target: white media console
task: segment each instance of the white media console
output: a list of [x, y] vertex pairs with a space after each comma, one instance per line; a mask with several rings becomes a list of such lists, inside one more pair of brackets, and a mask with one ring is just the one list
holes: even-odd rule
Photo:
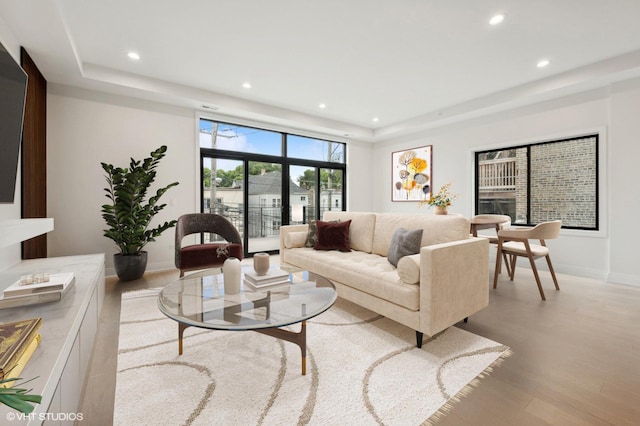
[[0, 323], [4, 323], [37, 317], [41, 317], [43, 321], [40, 329], [41, 341], [21, 375], [26, 379], [38, 377], [26, 386], [34, 389], [32, 393], [42, 395], [42, 401], [28, 418], [20, 420], [20, 413], [0, 404], [0, 424], [59, 425], [73, 425], [78, 410], [98, 327], [98, 321], [105, 294], [105, 258], [104, 254], [74, 256], [26, 260], [0, 273], [0, 292], [24, 275], [41, 272], [55, 273], [70, 272], [75, 273], [75, 286], [60, 301], [0, 310]]

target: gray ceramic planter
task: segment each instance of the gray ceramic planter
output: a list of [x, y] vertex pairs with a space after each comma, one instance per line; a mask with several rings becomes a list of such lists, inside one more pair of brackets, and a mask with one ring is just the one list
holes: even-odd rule
[[137, 279], [142, 277], [146, 269], [148, 254], [146, 251], [142, 251], [139, 255], [130, 255], [114, 254], [114, 265], [117, 275], [121, 281], [128, 281]]

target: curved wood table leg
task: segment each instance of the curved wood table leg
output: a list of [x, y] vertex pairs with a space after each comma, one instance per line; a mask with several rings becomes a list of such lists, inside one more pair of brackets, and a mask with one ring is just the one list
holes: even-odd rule
[[[301, 353], [301, 367], [302, 375], [306, 375], [306, 321], [301, 321], [301, 328], [300, 332], [293, 332], [286, 330], [277, 328], [260, 330], [252, 330], [259, 333], [271, 336], [276, 338], [294, 343], [300, 347]], [[183, 355], [183, 336], [184, 332], [189, 326], [189, 325], [178, 323], [178, 347], [179, 355]]]
[[292, 332], [287, 330], [275, 328], [269, 329], [264, 329], [252, 330], [259, 333], [271, 336], [276, 338], [294, 343], [300, 347], [301, 351], [301, 359], [302, 375], [306, 375], [306, 321], [301, 321], [301, 328], [300, 332]]
[[183, 336], [184, 330], [188, 328], [190, 326], [182, 323], [178, 323], [178, 337], [179, 355], [183, 355]]

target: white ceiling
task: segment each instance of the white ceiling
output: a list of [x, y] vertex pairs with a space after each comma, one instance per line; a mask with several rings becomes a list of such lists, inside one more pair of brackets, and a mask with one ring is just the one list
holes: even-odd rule
[[[19, 44], [25, 47], [49, 82], [95, 89], [200, 109], [203, 104], [215, 108], [218, 114], [241, 117], [364, 140], [379, 141], [424, 128], [595, 88], [640, 75], [640, 0], [466, 0], [448, 1], [426, 0], [64, 0], [3, 0], [0, 4], [0, 16]], [[507, 18], [498, 26], [488, 25], [489, 18], [500, 11]], [[544, 57], [552, 62], [541, 70], [535, 64]], [[136, 62], [126, 57], [132, 49], [142, 57]], [[251, 89], [242, 88], [243, 82], [251, 82]]]

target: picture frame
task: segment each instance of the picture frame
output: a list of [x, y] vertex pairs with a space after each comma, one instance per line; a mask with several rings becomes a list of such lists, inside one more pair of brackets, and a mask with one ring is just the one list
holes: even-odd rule
[[431, 197], [432, 185], [432, 144], [420, 147], [408, 149], [400, 151], [392, 152], [392, 167], [391, 186], [392, 202], [398, 202], [409, 201], [416, 202], [427, 200]]

